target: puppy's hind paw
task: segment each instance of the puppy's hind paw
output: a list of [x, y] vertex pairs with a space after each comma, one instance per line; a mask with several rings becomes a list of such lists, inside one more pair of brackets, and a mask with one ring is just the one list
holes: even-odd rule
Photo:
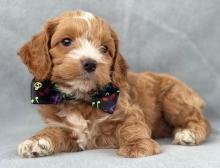
[[54, 148], [53, 145], [49, 139], [45, 139], [43, 138], [38, 140], [32, 139], [30, 139], [26, 140], [19, 145], [17, 149], [18, 154], [23, 157], [29, 158], [45, 156], [50, 155], [54, 152]]
[[178, 129], [175, 133], [173, 142], [172, 143], [172, 144], [183, 145], [188, 145], [193, 146], [191, 145], [196, 145], [196, 137], [195, 135], [191, 130], [187, 129], [182, 129], [184, 130]]

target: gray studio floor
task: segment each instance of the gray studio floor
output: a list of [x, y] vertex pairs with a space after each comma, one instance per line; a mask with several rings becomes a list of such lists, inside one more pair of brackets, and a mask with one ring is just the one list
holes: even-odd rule
[[11, 121], [3, 127], [1, 129], [0, 140], [1, 138], [0, 153], [0, 167], [3, 168], [11, 167], [9, 168], [38, 167], [54, 168], [67, 167], [72, 167], [83, 168], [90, 167], [95, 168], [100, 167], [113, 168], [111, 167], [123, 168], [134, 167], [132, 168], [144, 167], [155, 167], [166, 168], [170, 167], [181, 168], [187, 167], [204, 168], [220, 168], [220, 139], [220, 124], [214, 121], [212, 124], [214, 128], [213, 132], [207, 141], [203, 145], [199, 146], [190, 147], [171, 145], [171, 139], [167, 139], [159, 140], [161, 147], [162, 154], [157, 155], [143, 158], [133, 159], [129, 159], [121, 157], [116, 154], [116, 150], [104, 149], [106, 150], [96, 150], [86, 151], [74, 153], [64, 153], [46, 157], [39, 158], [35, 158], [27, 159], [21, 158], [17, 155], [16, 150], [18, 143], [25, 139], [37, 131], [44, 127], [40, 121], [36, 121], [36, 118], [40, 118], [36, 115], [32, 115], [30, 119], [24, 119], [22, 123], [20, 120], [23, 120], [18, 118]]

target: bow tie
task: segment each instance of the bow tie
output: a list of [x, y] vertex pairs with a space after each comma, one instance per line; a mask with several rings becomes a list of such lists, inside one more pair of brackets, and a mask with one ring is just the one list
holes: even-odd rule
[[[64, 102], [62, 101], [76, 100], [76, 98], [71, 94], [67, 94], [63, 92], [60, 91], [57, 85], [49, 80], [40, 81], [36, 81], [34, 78], [31, 83], [31, 103], [34, 104], [58, 104]], [[114, 113], [118, 99], [119, 93], [120, 93], [119, 88], [112, 84], [113, 83], [109, 83], [103, 87], [99, 90], [93, 95], [92, 94], [91, 99], [88, 103], [92, 105], [91, 106], [103, 111], [111, 114]]]

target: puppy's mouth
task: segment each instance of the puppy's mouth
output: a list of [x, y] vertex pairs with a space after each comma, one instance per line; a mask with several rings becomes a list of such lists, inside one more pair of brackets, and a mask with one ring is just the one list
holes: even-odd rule
[[90, 73], [86, 72], [83, 72], [80, 76], [75, 79], [79, 80], [83, 80], [81, 81], [86, 80], [84, 81], [94, 80], [95, 72]]
[[65, 93], [70, 94], [87, 94], [94, 90], [97, 90], [98, 87], [96, 81], [92, 78], [91, 74], [86, 74], [86, 73], [78, 77], [73, 80], [65, 81], [65, 83], [63, 84], [58, 84], [60, 90]]
[[68, 79], [63, 78], [63, 76], [61, 76], [58, 78], [54, 78], [54, 83], [56, 83], [61, 91], [68, 94], [71, 94], [76, 95], [74, 94], [81, 95], [89, 95], [93, 92], [98, 90], [110, 82], [110, 76], [106, 81], [105, 77], [100, 78], [100, 75], [96, 73], [99, 71], [95, 70], [91, 72], [83, 71], [81, 71], [80, 74], [76, 74], [75, 76]]

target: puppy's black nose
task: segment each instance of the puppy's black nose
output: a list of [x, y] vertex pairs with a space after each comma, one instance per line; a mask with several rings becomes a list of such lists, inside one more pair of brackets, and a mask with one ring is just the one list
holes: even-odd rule
[[91, 72], [95, 71], [95, 70], [97, 66], [97, 62], [94, 60], [88, 59], [90, 60], [86, 60], [83, 64], [84, 70], [85, 70], [90, 73]]

